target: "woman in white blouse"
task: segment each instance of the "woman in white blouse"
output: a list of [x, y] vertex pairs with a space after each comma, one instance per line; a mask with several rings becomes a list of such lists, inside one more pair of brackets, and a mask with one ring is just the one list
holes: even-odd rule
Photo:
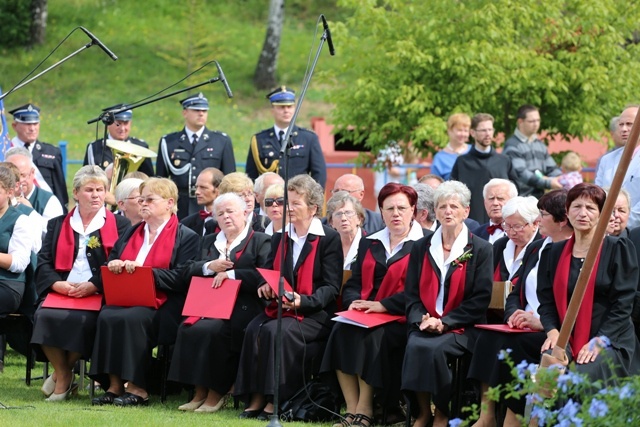
[[332, 196], [327, 203], [327, 218], [328, 224], [340, 234], [341, 242], [344, 256], [343, 270], [350, 270], [352, 264], [356, 259], [360, 240], [363, 234], [362, 226], [365, 218], [364, 210], [360, 202], [346, 191], [339, 191]]

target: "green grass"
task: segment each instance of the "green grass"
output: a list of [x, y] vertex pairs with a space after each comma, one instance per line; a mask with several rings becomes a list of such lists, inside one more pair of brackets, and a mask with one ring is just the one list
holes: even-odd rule
[[[0, 403], [11, 409], [0, 409], [0, 425], [9, 426], [97, 426], [162, 426], [166, 425], [199, 426], [205, 423], [212, 426], [226, 426], [251, 427], [266, 426], [267, 422], [241, 420], [237, 418], [242, 409], [235, 410], [230, 403], [225, 410], [212, 414], [185, 413], [177, 410], [178, 406], [187, 401], [187, 393], [169, 396], [165, 404], [161, 404], [159, 396], [151, 395], [149, 407], [137, 408], [95, 407], [91, 406], [87, 389], [83, 390], [66, 402], [54, 403], [46, 402], [40, 390], [43, 380], [34, 380], [29, 388], [24, 383], [25, 358], [10, 350], [6, 356], [4, 373], [0, 374]], [[284, 423], [284, 425], [294, 427], [311, 426], [326, 427], [332, 423], [319, 424], [295, 423]], [[32, 375], [42, 375], [42, 363], [37, 363]]]
[[[210, 100], [208, 127], [226, 132], [232, 137], [237, 162], [245, 162], [251, 134], [273, 125], [264, 91], [257, 91], [253, 86], [252, 77], [265, 36], [268, 0], [209, 1], [205, 0], [148, 0], [141, 2], [117, 0], [66, 0], [50, 2], [46, 44], [33, 50], [0, 48], [0, 86], [6, 92], [41, 60], [76, 26], [81, 25], [90, 30], [120, 58], [113, 62], [95, 45], [5, 99], [5, 109], [9, 110], [30, 101], [42, 107], [41, 140], [56, 144], [61, 139], [69, 142], [69, 159], [82, 159], [88, 142], [96, 139], [96, 125], [86, 125], [87, 121], [98, 116], [102, 108], [115, 104], [140, 100], [177, 81], [206, 62], [215, 59], [219, 61], [234, 93], [234, 99], [227, 99], [221, 82], [200, 88]], [[313, 35], [315, 20], [320, 12], [337, 21], [340, 16], [334, 0], [287, 1], [278, 67], [279, 81], [296, 89], [299, 94], [312, 40], [318, 41], [321, 34]], [[155, 151], [161, 135], [181, 129], [183, 125], [179, 100], [187, 94], [180, 94], [134, 111], [132, 135], [146, 140]], [[310, 116], [327, 116], [331, 107], [324, 102], [323, 81], [318, 76], [313, 80], [297, 124], [308, 127]], [[39, 71], [90, 42], [83, 32], [76, 31]], [[211, 65], [169, 91], [177, 90], [218, 76], [215, 66]], [[316, 72], [339, 66], [340, 57], [329, 57], [328, 49], [321, 56]], [[68, 169], [68, 182], [76, 169]]]

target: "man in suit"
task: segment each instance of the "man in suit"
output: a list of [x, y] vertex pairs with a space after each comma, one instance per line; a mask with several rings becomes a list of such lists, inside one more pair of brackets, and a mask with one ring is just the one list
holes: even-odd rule
[[158, 176], [169, 178], [175, 182], [179, 190], [178, 209], [178, 218], [182, 219], [189, 215], [196, 213], [200, 210], [196, 197], [196, 181], [199, 174], [207, 167], [213, 167], [218, 169], [225, 175], [236, 171], [236, 167], [231, 138], [223, 132], [210, 130], [206, 127], [209, 107], [208, 101], [201, 92], [181, 101], [185, 126], [182, 131], [165, 135], [160, 139], [156, 171]]
[[488, 241], [492, 244], [499, 239], [507, 235], [502, 228], [503, 218], [502, 213], [502, 209], [508, 200], [518, 196], [518, 192], [514, 183], [506, 179], [494, 178], [485, 185], [483, 190], [484, 206], [490, 221], [471, 230], [472, 233]]
[[11, 147], [24, 147], [31, 153], [33, 166], [35, 166], [34, 175], [39, 187], [54, 194], [62, 205], [65, 212], [68, 204], [68, 195], [65, 177], [63, 173], [62, 156], [59, 148], [48, 143], [38, 140], [40, 127], [40, 108], [33, 104], [25, 104], [8, 112], [14, 116], [12, 126], [17, 135], [11, 142]]
[[16, 166], [20, 173], [20, 186], [22, 190], [22, 194], [16, 194], [16, 199], [19, 203], [33, 208], [37, 213], [41, 215], [43, 223], [42, 226], [46, 232], [48, 220], [63, 214], [63, 208], [60, 202], [55, 195], [35, 185], [35, 173], [36, 169], [32, 162], [31, 153], [25, 147], [14, 147], [5, 152], [5, 159]]
[[[271, 110], [275, 123], [273, 127], [262, 131], [252, 137], [246, 164], [246, 173], [254, 182], [258, 176], [266, 172], [276, 172], [284, 178], [283, 166], [279, 159], [284, 136], [287, 131], [292, 119], [295, 106], [295, 91], [283, 86], [266, 95], [271, 103]], [[295, 126], [291, 133], [290, 157], [288, 163], [288, 176], [292, 177], [301, 174], [310, 174], [324, 189], [326, 182], [326, 164], [317, 135], [309, 130]]]
[[[144, 148], [149, 148], [148, 144], [144, 141], [134, 137], [130, 137], [130, 133], [132, 124], [132, 110], [126, 110], [114, 114], [115, 122], [107, 126], [108, 135], [107, 139], [122, 141], [140, 146]], [[113, 161], [113, 151], [106, 145], [103, 153], [103, 146], [104, 142], [102, 138], [88, 144], [83, 163], [83, 165], [99, 165], [104, 171]], [[140, 166], [138, 170], [150, 177], [154, 175], [153, 165], [151, 158], [146, 158]], [[106, 110], [116, 110], [125, 107], [122, 105], [116, 105]]]
[[213, 204], [219, 193], [218, 188], [224, 177], [221, 171], [215, 168], [205, 168], [198, 176], [196, 183], [196, 198], [198, 205], [202, 207], [200, 211], [190, 215], [182, 219], [181, 223], [195, 232], [200, 236], [213, 233], [215, 228], [214, 224], [217, 224], [213, 211]]
[[[332, 194], [342, 191], [348, 192], [352, 196], [361, 202], [364, 197], [364, 182], [359, 176], [352, 174], [344, 174], [335, 181], [334, 187], [331, 191]], [[384, 224], [381, 215], [378, 213], [365, 208], [365, 220], [362, 227], [368, 235], [372, 234], [384, 228]]]

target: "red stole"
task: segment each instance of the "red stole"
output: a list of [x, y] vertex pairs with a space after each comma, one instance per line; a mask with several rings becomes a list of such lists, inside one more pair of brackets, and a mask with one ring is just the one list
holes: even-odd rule
[[[155, 240], [142, 266], [165, 269], [169, 268], [179, 226], [177, 215], [173, 214], [170, 219]], [[134, 231], [120, 256], [120, 260], [128, 260], [135, 261], [140, 250], [144, 243], [145, 227], [144, 222]], [[157, 290], [156, 297], [160, 305], [167, 301], [167, 297], [164, 292]]]
[[[64, 218], [56, 247], [55, 256], [55, 270], [59, 272], [69, 272], [73, 268], [75, 243], [74, 231], [70, 224], [70, 220], [76, 208], [74, 207]], [[110, 211], [106, 210], [105, 224], [99, 230], [101, 244], [104, 249], [107, 258], [119, 236], [115, 216]]]
[[[391, 296], [404, 291], [404, 286], [406, 282], [406, 275], [409, 259], [409, 252], [389, 266], [385, 275], [375, 296], [374, 301], [380, 301]], [[369, 248], [362, 263], [361, 295], [361, 299], [368, 300], [373, 290], [374, 274], [376, 262]], [[399, 320], [400, 323], [406, 323], [406, 317], [402, 320]]]
[[[455, 269], [449, 279], [450, 283], [448, 297], [442, 315], [438, 314], [436, 308], [436, 301], [440, 285], [440, 281], [429, 260], [429, 254], [427, 253], [424, 258], [423, 266], [419, 284], [420, 288], [420, 298], [428, 313], [431, 317], [441, 318], [460, 305], [464, 297], [466, 279], [467, 261], [453, 264], [449, 267]], [[462, 333], [464, 329], [457, 329], [449, 332]], [[463, 253], [468, 250], [469, 246], [468, 244]]]
[[[294, 291], [301, 295], [311, 295], [313, 292], [313, 274], [317, 249], [320, 238], [320, 236], [316, 236], [311, 242], [308, 234], [307, 241], [311, 246], [311, 251], [304, 260], [298, 269], [298, 275], [297, 285]], [[272, 318], [277, 318], [277, 301], [272, 301], [265, 309], [265, 313]], [[280, 263], [281, 257], [281, 243], [279, 243], [274, 262], [274, 270], [280, 271], [281, 267]], [[298, 312], [297, 317], [293, 311], [283, 311], [283, 317], [295, 317], [299, 320], [303, 320], [304, 316]], [[284, 232], [283, 239], [288, 239], [288, 234]], [[286, 255], [286, 247], [285, 249], [285, 257]]]
[[[574, 359], [581, 349], [589, 340], [590, 335], [595, 284], [595, 280], [598, 269], [602, 247], [601, 244], [592, 270], [582, 302], [579, 308], [575, 324], [570, 339], [570, 343]], [[572, 236], [565, 245], [560, 256], [559, 261], [557, 265], [553, 283], [553, 290], [556, 306], [561, 323], [565, 319], [569, 302], [568, 297], [568, 281], [572, 255], [572, 251], [575, 241], [575, 235]]]

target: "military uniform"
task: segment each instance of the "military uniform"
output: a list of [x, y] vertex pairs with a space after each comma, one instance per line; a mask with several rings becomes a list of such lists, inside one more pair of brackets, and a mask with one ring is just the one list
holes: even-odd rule
[[[301, 174], [309, 174], [324, 187], [326, 182], [326, 165], [317, 135], [313, 131], [295, 126], [291, 134], [291, 147], [288, 165], [289, 169], [289, 177]], [[276, 172], [284, 178], [282, 163], [279, 159], [282, 145], [273, 127], [262, 131], [252, 137], [250, 148], [246, 164], [246, 172], [249, 177], [254, 180], [264, 172]]]
[[[105, 147], [106, 149], [103, 157], [102, 153], [103, 145], [103, 140], [100, 139], [88, 144], [83, 163], [83, 166], [90, 165], [98, 165], [104, 170], [107, 166], [113, 162], [113, 152], [109, 147]], [[151, 158], [146, 158], [137, 170], [145, 174], [150, 177], [154, 176], [153, 164]], [[130, 137], [127, 141], [134, 144], [148, 149], [149, 145], [143, 140], [138, 139], [134, 137]]]
[[[276, 126], [262, 131], [252, 137], [246, 164], [246, 173], [254, 182], [259, 175], [268, 172], [275, 172], [284, 178], [283, 163], [280, 158], [280, 153], [286, 128], [290, 123], [290, 117], [295, 101], [295, 92], [284, 85], [265, 96], [271, 102], [272, 108], [281, 108], [274, 111]], [[324, 189], [326, 182], [326, 165], [320, 144], [317, 135], [309, 130], [295, 126], [290, 134], [291, 140], [288, 163], [288, 178], [301, 174], [310, 174]]]
[[177, 186], [179, 191], [178, 210], [178, 217], [181, 219], [200, 210], [195, 197], [195, 185], [198, 175], [207, 167], [216, 167], [226, 175], [236, 170], [231, 138], [223, 132], [209, 130], [206, 127], [195, 145], [190, 142], [185, 130], [163, 136], [160, 141], [156, 172], [158, 176], [171, 178]]

